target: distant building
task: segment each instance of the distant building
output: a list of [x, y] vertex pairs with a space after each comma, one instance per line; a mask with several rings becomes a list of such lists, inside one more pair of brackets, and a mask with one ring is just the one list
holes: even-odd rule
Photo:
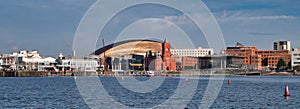
[[162, 44], [162, 57], [161, 55], [162, 59], [163, 65], [162, 69], [163, 68], [162, 70], [176, 71], [176, 61], [175, 59], [171, 59], [171, 46], [169, 42], [167, 42], [166, 38], [165, 40]]
[[256, 52], [259, 50], [254, 46], [245, 46], [238, 42], [237, 43], [235, 47], [227, 47], [226, 51], [225, 49], [225, 53], [226, 55], [235, 56], [240, 56], [244, 57], [243, 64], [246, 65], [252, 65], [257, 66], [257, 69], [261, 69], [262, 62], [261, 60], [261, 56], [256, 54]]
[[[104, 69], [109, 70], [122, 72], [124, 70], [148, 70], [163, 71], [161, 70], [175, 71], [176, 69], [176, 60], [172, 58], [171, 51], [170, 43], [165, 40], [165, 41], [146, 40], [142, 39], [143, 40], [136, 39], [138, 40], [127, 40], [113, 43], [100, 48], [94, 52], [95, 55], [99, 55], [103, 60], [105, 57], [105, 65]], [[152, 53], [147, 53], [150, 51]], [[141, 58], [145, 58], [141, 60]]]
[[174, 56], [190, 57], [201, 57], [211, 55], [215, 54], [214, 53], [213, 49], [207, 48], [206, 49], [204, 48], [199, 47], [198, 49], [171, 49], [171, 54]]
[[276, 41], [278, 42], [274, 42], [274, 50], [286, 50], [291, 51], [291, 41]]
[[17, 70], [35, 71], [44, 71], [48, 69], [48, 68], [54, 70], [53, 68], [56, 64], [56, 59], [51, 57], [43, 58], [34, 58], [22, 57], [18, 57], [17, 60], [16, 67], [17, 65]]
[[22, 50], [17, 53], [7, 54], [2, 54], [1, 58], [2, 60], [3, 61], [1, 66], [6, 69], [17, 70], [37, 71], [45, 71], [46, 69], [46, 67], [51, 67], [56, 63], [55, 61], [56, 59], [51, 57], [43, 58], [42, 58], [38, 52], [39, 51], [30, 51]]
[[100, 62], [98, 61], [100, 58], [92, 56], [92, 57], [78, 58], [69, 57], [65, 57], [61, 54], [59, 55], [58, 64], [56, 65], [56, 69], [61, 72], [96, 72], [100, 67]]
[[67, 71], [78, 72], [96, 72], [98, 70], [99, 66], [98, 62], [96, 60], [86, 59], [63, 59], [61, 62], [61, 64], [57, 65], [58, 70], [63, 72]]
[[197, 70], [198, 68], [198, 58], [188, 57], [183, 57], [182, 60], [182, 69], [185, 70]]
[[[286, 64], [291, 60], [291, 55], [289, 50], [259, 50], [254, 46], [245, 46], [239, 43], [236, 43], [238, 44], [234, 47], [227, 47], [226, 51], [225, 49], [225, 54], [235, 56], [243, 56], [244, 58], [244, 64], [247, 65], [252, 65], [256, 66], [256, 69], [268, 68], [277, 68], [277, 64], [279, 60], [281, 58], [285, 60]], [[286, 48], [288, 47], [283, 47]]]
[[3, 61], [1, 58], [1, 55], [0, 58], [0, 69], [2, 69], [2, 65]]
[[243, 62], [244, 62], [244, 57], [242, 56], [234, 56], [218, 55], [214, 55], [212, 56], [198, 57], [199, 61], [198, 59], [198, 66], [200, 69], [215, 68], [224, 68], [226, 67], [227, 69], [236, 68], [241, 68], [245, 66]]
[[127, 55], [115, 57], [110, 57], [106, 59], [106, 62], [108, 66], [108, 69], [112, 70], [112, 71], [116, 72], [120, 71], [120, 72], [124, 71], [133, 70], [144, 70], [144, 55], [136, 54], [132, 54], [134, 55]]
[[295, 48], [293, 48], [292, 51], [292, 57], [291, 62], [292, 68], [296, 66], [299, 66], [300, 64], [300, 50]]
[[291, 55], [289, 51], [287, 50], [258, 50], [256, 54], [261, 56], [262, 66], [267, 66], [273, 68], [277, 68], [277, 66], [279, 59], [283, 59], [285, 62], [287, 66], [288, 64], [288, 62], [291, 61]]
[[113, 57], [110, 59], [108, 59], [112, 61], [110, 62], [106, 61], [110, 67], [108, 68], [111, 69], [111, 70], [116, 72], [119, 71], [124, 71], [138, 69], [144, 69], [140, 67], [144, 66], [143, 65], [143, 58], [140, 59], [138, 55], [125, 55], [127, 56], [119, 57]]
[[176, 63], [176, 69], [179, 70], [197, 70], [199, 69], [198, 62], [198, 58], [196, 57], [174, 57], [176, 60], [177, 65]]
[[152, 55], [154, 54], [150, 51], [147, 52], [145, 59], [145, 70], [151, 70], [160, 71], [165, 70], [172, 71], [176, 71], [176, 60], [171, 57], [171, 49], [170, 43], [165, 40], [162, 44], [161, 47], [162, 47], [162, 51], [161, 54], [159, 53]]
[[8, 54], [2, 54], [1, 57], [2, 61], [2, 65], [1, 66], [6, 69], [16, 70], [16, 64], [17, 56], [16, 55]]

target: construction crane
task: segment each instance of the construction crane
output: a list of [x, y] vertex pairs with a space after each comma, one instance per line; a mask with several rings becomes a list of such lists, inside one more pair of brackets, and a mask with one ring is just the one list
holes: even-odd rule
[[[107, 65], [106, 61], [105, 50], [103, 53], [103, 63], [102, 61], [103, 67], [103, 72], [104, 74], [107, 69]], [[102, 41], [103, 47], [105, 47], [105, 42], [103, 38]]]

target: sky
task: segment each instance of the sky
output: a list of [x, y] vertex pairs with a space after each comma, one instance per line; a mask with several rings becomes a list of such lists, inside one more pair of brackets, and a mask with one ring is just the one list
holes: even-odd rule
[[[20, 50], [38, 50], [42, 56], [56, 56], [60, 53], [67, 55], [71, 55], [74, 36], [82, 18], [96, 0], [1, 0], [0, 7], [0, 54], [5, 54], [19, 51]], [[291, 40], [293, 48], [300, 48], [300, 1], [298, 0], [209, 0], [202, 0], [210, 10], [216, 19], [223, 34], [226, 46], [233, 46], [238, 42], [251, 46], [256, 46], [260, 49], [273, 49], [273, 41], [284, 40]], [[209, 47], [201, 30], [197, 29], [195, 24], [181, 12], [165, 6], [157, 5], [140, 5], [124, 10], [116, 15], [107, 25], [101, 34], [97, 44], [97, 49], [102, 46], [100, 39], [104, 38], [106, 45], [117, 40], [124, 40], [132, 38], [141, 38], [145, 37], [163, 40], [165, 38], [171, 40], [175, 38], [175, 44], [183, 48], [187, 45], [180, 37], [185, 35], [190, 36], [190, 39], [185, 40], [193, 43], [195, 47]], [[189, 14], [201, 16], [201, 12], [194, 12]], [[197, 4], [187, 4], [191, 7], [197, 7]]]

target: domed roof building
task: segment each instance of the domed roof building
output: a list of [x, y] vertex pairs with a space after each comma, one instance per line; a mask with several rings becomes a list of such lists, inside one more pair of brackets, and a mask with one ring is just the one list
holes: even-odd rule
[[[123, 58], [124, 59], [129, 59], [127, 63], [128, 63], [130, 67], [134, 67], [138, 66], [139, 68], [136, 69], [144, 69], [148, 67], [151, 62], [156, 62], [154, 70], [176, 70], [176, 62], [174, 62], [174, 60], [170, 58], [171, 56], [170, 47], [170, 43], [165, 41], [145, 40], [128, 40], [126, 41], [122, 41], [110, 44], [103, 47], [99, 49], [94, 52], [95, 55], [100, 55], [100, 57], [104, 57], [107, 58], [105, 64], [108, 64], [108, 68], [110, 66], [112, 69], [121, 70], [123, 69], [123, 64], [126, 68], [126, 64], [122, 63]], [[151, 55], [155, 56], [157, 58], [150, 58], [145, 55], [151, 51]], [[136, 56], [139, 55], [141, 56]], [[125, 58], [128, 57], [130, 58]]]
[[136, 54], [141, 54], [145, 55], [147, 51], [157, 52], [161, 52], [162, 50], [162, 43], [164, 43], [160, 41], [148, 40], [129, 40], [125, 41], [122, 41], [110, 44], [103, 47], [95, 51], [94, 55], [100, 55], [102, 58], [105, 52], [105, 56], [110, 57], [117, 57]]

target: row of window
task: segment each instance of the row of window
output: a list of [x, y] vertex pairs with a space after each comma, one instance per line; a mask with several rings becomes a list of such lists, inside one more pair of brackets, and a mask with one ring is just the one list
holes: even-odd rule
[[197, 56], [210, 55], [208, 54], [203, 53], [199, 54], [187, 54], [189, 53], [186, 54], [174, 53], [174, 55], [185, 56], [189, 56], [194, 55], [192, 56]]
[[174, 49], [176, 50], [171, 50], [171, 52], [208, 52], [213, 50], [178, 50]]
[[212, 52], [172, 52], [172, 54], [210, 54]]
[[294, 64], [300, 64], [300, 62], [294, 62]]
[[300, 56], [300, 54], [293, 54], [293, 56]]
[[197, 51], [191, 50], [187, 51], [177, 50], [171, 50], [171, 52], [210, 52], [205, 50], [206, 51]]

